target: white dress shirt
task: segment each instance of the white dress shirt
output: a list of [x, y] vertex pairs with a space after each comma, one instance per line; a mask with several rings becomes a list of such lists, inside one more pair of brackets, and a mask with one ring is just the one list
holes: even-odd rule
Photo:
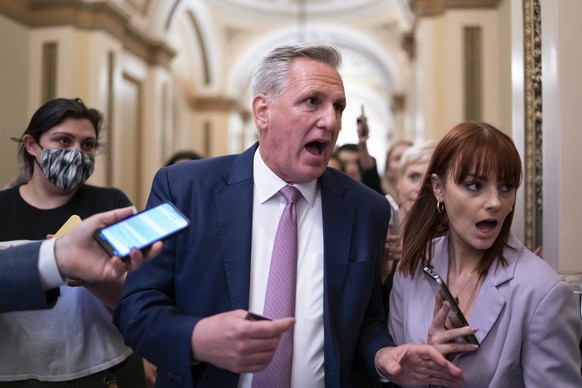
[[[325, 387], [324, 374], [323, 283], [324, 275], [323, 250], [323, 229], [321, 195], [316, 181], [294, 185], [303, 195], [296, 205], [298, 228], [298, 252], [295, 325], [294, 330], [294, 349], [292, 375], [292, 387], [303, 388], [321, 388]], [[287, 184], [265, 165], [257, 149], [254, 158], [254, 180], [250, 293], [249, 310], [262, 315], [273, 246], [280, 217], [286, 204], [286, 200], [278, 191]], [[242, 374], [239, 384], [240, 388], [251, 388], [252, 374]]]
[[41, 246], [39, 252], [38, 268], [41, 282], [41, 286], [43, 290], [48, 290], [56, 288], [64, 284], [66, 280], [62, 277], [58, 269], [55, 256], [54, 254], [55, 238], [44, 240]]

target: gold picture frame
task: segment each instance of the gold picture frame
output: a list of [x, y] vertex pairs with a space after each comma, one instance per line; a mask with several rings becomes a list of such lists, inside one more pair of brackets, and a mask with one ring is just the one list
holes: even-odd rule
[[541, 15], [540, 0], [523, 0], [524, 73], [524, 97], [525, 101], [524, 124], [525, 133], [524, 138], [524, 163], [525, 167], [524, 176], [524, 245], [532, 250], [542, 245], [542, 170], [543, 166], [542, 159], [542, 82], [541, 41]]

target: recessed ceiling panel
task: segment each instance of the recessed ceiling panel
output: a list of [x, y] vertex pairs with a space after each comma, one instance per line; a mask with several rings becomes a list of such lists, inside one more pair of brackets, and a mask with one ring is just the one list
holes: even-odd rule
[[258, 12], [263, 15], [295, 15], [300, 7], [305, 7], [312, 14], [320, 14], [335, 15], [352, 12], [358, 10], [397, 2], [397, 0], [206, 0], [207, 3], [213, 3], [230, 9], [234, 12], [249, 12], [254, 13]]

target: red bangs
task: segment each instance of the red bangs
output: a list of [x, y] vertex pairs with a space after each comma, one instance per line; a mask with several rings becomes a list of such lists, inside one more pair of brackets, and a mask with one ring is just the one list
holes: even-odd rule
[[441, 142], [453, 146], [448, 150], [442, 150], [449, 153], [450, 170], [456, 183], [462, 182], [467, 175], [474, 175], [482, 177], [486, 177], [492, 174], [496, 175], [498, 181], [506, 182], [516, 189], [521, 185], [522, 175], [522, 161], [511, 138], [503, 133], [500, 137], [500, 131], [486, 124], [480, 123], [464, 123], [451, 130], [446, 136], [453, 137], [452, 142]]

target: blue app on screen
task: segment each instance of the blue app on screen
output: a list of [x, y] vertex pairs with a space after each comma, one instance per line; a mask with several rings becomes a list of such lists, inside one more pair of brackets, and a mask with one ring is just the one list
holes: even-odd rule
[[165, 203], [140, 213], [112, 226], [103, 229], [101, 233], [102, 237], [107, 240], [114, 249], [114, 254], [121, 257], [129, 255], [133, 248], [141, 249], [187, 226], [188, 222], [172, 205]]

